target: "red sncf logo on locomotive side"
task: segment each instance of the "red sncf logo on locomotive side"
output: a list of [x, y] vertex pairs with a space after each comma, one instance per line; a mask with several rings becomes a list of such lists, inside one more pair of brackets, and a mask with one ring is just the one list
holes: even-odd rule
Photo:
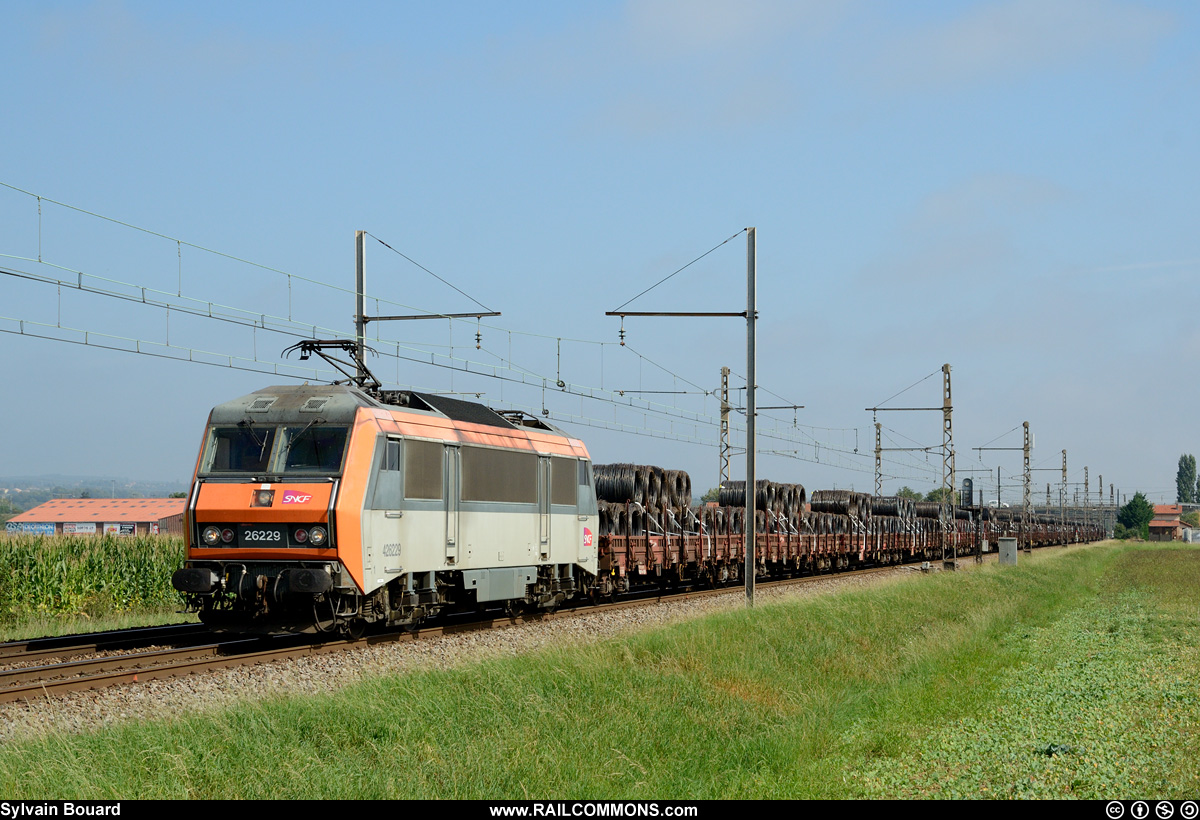
[[288, 491], [283, 494], [282, 503], [285, 504], [304, 504], [311, 500], [312, 495]]

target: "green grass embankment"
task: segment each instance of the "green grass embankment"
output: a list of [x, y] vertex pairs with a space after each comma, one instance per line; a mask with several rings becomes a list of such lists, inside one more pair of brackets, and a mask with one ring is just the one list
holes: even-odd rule
[[1199, 550], [1105, 546], [1044, 551], [1016, 568], [985, 567], [967, 572], [918, 577], [875, 588], [724, 613], [614, 640], [372, 681], [326, 697], [271, 700], [218, 713], [21, 742], [0, 750], [0, 792], [12, 797], [509, 798], [1087, 797], [1196, 796], [1200, 689], [1196, 684]]

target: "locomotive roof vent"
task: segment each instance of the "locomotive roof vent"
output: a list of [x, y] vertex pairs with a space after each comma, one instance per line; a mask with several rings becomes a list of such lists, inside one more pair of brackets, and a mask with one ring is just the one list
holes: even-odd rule
[[247, 408], [247, 412], [255, 412], [260, 413], [267, 412], [276, 401], [278, 397], [274, 396], [256, 398]]
[[321, 411], [332, 398], [327, 396], [309, 398], [300, 408], [300, 412], [311, 413], [316, 413]]

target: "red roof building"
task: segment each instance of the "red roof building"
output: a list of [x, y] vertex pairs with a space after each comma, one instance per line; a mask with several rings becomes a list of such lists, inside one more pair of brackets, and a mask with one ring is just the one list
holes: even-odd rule
[[1182, 505], [1154, 505], [1154, 518], [1149, 524], [1149, 535], [1151, 541], [1163, 541], [1180, 540], [1182, 536], [1182, 524], [1180, 520], [1182, 513]]
[[7, 532], [28, 533], [52, 535], [96, 535], [100, 534], [135, 535], [166, 533], [180, 534], [186, 499], [53, 499], [13, 517], [6, 524]]

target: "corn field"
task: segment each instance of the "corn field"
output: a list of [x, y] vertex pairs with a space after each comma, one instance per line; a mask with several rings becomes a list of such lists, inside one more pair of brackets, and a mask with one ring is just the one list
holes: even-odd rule
[[68, 536], [0, 535], [0, 623], [11, 623], [33, 615], [91, 615], [155, 610], [182, 605], [181, 596], [170, 586], [171, 574], [182, 565], [184, 554], [183, 539], [178, 536]]

